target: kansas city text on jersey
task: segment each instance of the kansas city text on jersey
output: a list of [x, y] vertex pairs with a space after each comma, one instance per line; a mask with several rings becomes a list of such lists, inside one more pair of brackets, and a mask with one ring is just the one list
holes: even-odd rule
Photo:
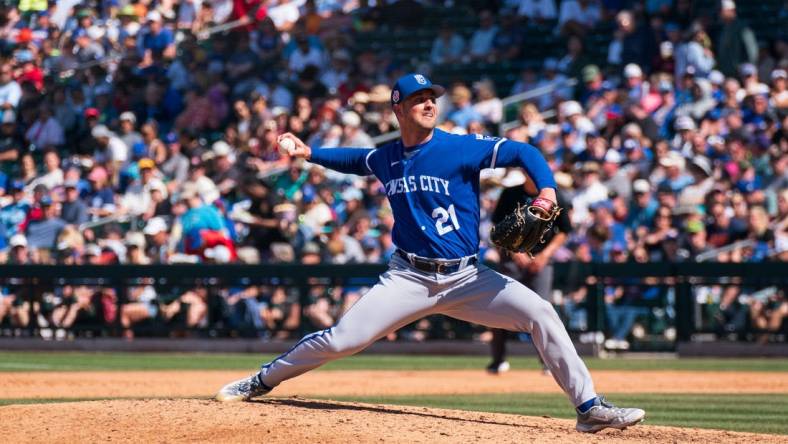
[[389, 197], [399, 193], [407, 193], [415, 191], [427, 191], [431, 192], [442, 193], [446, 195], [450, 195], [449, 190], [449, 180], [444, 179], [437, 177], [425, 175], [416, 176], [412, 175], [389, 180], [385, 185], [386, 192]]

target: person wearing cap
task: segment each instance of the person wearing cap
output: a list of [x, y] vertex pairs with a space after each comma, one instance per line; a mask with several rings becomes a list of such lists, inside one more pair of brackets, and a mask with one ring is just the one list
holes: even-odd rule
[[219, 140], [212, 145], [212, 151], [214, 156], [212, 160], [212, 173], [210, 178], [216, 186], [221, 195], [226, 195], [233, 192], [241, 180], [241, 172], [238, 167], [234, 151], [230, 145], [223, 140]]
[[745, 102], [746, 105], [742, 111], [743, 122], [753, 133], [767, 128], [771, 122], [777, 122], [780, 120], [775, 109], [772, 109], [769, 100], [769, 88], [764, 84], [759, 84], [751, 90], [748, 98]]
[[583, 82], [582, 91], [580, 97], [580, 101], [582, 104], [587, 106], [593, 99], [601, 95], [603, 86], [605, 79], [597, 65], [591, 64], [582, 68], [581, 73], [581, 78]]
[[61, 217], [66, 223], [79, 226], [79, 225], [88, 221], [89, 219], [89, 210], [88, 206], [79, 196], [79, 185], [77, 180], [69, 180], [64, 183], [65, 193], [65, 199], [61, 204]]
[[85, 197], [85, 201], [89, 203], [91, 215], [99, 217], [105, 217], [113, 214], [110, 208], [114, 209], [115, 197], [107, 170], [101, 166], [95, 166], [88, 174], [87, 179], [90, 184], [90, 188]]
[[25, 185], [23, 181], [19, 180], [12, 180], [8, 187], [7, 194], [11, 196], [11, 202], [1, 207], [0, 208], [0, 224], [2, 224], [1, 232], [5, 233], [6, 236], [11, 236], [19, 232], [20, 229], [23, 229], [29, 211], [31, 206], [25, 198]]
[[788, 108], [788, 74], [785, 69], [776, 69], [770, 74], [770, 79], [772, 84], [770, 102], [771, 106], [776, 109], [784, 109]]
[[452, 110], [448, 113], [447, 119], [451, 121], [459, 127], [463, 128], [467, 128], [468, 123], [472, 121], [482, 121], [483, 117], [474, 109], [472, 102], [472, 93], [468, 87], [461, 83], [454, 86], [451, 93], [451, 101], [453, 106]]
[[94, 156], [97, 163], [102, 163], [107, 161], [124, 162], [128, 160], [130, 147], [125, 144], [120, 138], [106, 126], [102, 124], [98, 124], [92, 128], [90, 134], [95, 139], [97, 146], [97, 150]]
[[154, 57], [175, 55], [175, 40], [171, 29], [164, 25], [162, 16], [157, 10], [149, 11], [146, 17], [146, 24], [143, 28], [137, 35], [137, 46], [139, 49], [139, 55], [145, 60], [153, 61]]
[[171, 254], [169, 238], [169, 228], [164, 217], [157, 216], [148, 220], [143, 230], [143, 234], [149, 238], [149, 255], [152, 259], [153, 263], [167, 263]]
[[177, 133], [171, 132], [164, 137], [164, 141], [166, 146], [166, 160], [158, 166], [164, 177], [176, 184], [180, 184], [188, 180], [190, 164], [189, 158], [183, 152], [183, 147], [181, 144], [181, 139], [187, 139], [190, 137], [187, 133], [180, 137]]
[[639, 227], [650, 227], [659, 204], [653, 197], [651, 186], [647, 180], [642, 178], [634, 181], [632, 188], [633, 194], [633, 198], [630, 202], [627, 214], [628, 214], [625, 224], [631, 231], [637, 231]]
[[371, 138], [362, 127], [362, 120], [358, 113], [349, 110], [342, 113], [341, 120], [343, 127], [343, 133], [340, 145], [346, 147], [367, 147], [375, 145]]
[[74, 55], [79, 63], [88, 63], [103, 59], [105, 55], [105, 50], [99, 43], [90, 37], [87, 28], [77, 28], [72, 35], [72, 39], [75, 41], [76, 45], [74, 49]]
[[693, 182], [692, 177], [686, 173], [685, 169], [686, 165], [686, 160], [679, 152], [671, 151], [659, 160], [659, 165], [663, 167], [665, 176], [660, 185], [666, 184], [674, 193], [677, 193]]
[[577, 133], [577, 143], [573, 148], [573, 152], [578, 153], [587, 147], [585, 139], [587, 134], [596, 130], [593, 124], [588, 117], [584, 114], [582, 106], [577, 101], [571, 100], [560, 103], [562, 104], [559, 107], [559, 121], [571, 127], [571, 131]]
[[671, 149], [681, 152], [689, 152], [691, 148], [692, 139], [697, 129], [695, 122], [690, 116], [680, 116], [675, 119], [673, 126], [675, 135], [670, 144]]
[[717, 69], [728, 77], [736, 77], [738, 66], [744, 63], [756, 63], [758, 55], [758, 44], [754, 33], [745, 23], [737, 18], [735, 0], [721, 0], [721, 7], [720, 14], [721, 22], [716, 39]]
[[[376, 148], [312, 148], [289, 132], [278, 137], [280, 147], [286, 139], [288, 154], [348, 174], [367, 176], [374, 174], [384, 186], [394, 216], [393, 241], [398, 246], [386, 275], [347, 312], [334, 327], [308, 336], [287, 354], [287, 359], [278, 358], [263, 366], [258, 374], [225, 385], [216, 396], [219, 401], [241, 401], [265, 394], [281, 383], [333, 360], [359, 352], [378, 339], [417, 319], [432, 314], [442, 314], [494, 328], [531, 332], [536, 346], [546, 365], [577, 410], [577, 430], [583, 432], [597, 431], [607, 427], [625, 427], [639, 423], [646, 413], [639, 409], [612, 409], [598, 397], [588, 370], [578, 355], [564, 326], [551, 304], [525, 286], [478, 263], [480, 236], [479, 180], [482, 168], [519, 167], [534, 181], [538, 195], [532, 202], [532, 211], [554, 212], [557, 200], [556, 183], [549, 165], [537, 148], [524, 143], [476, 134], [454, 135], [435, 128], [439, 112], [437, 100], [446, 90], [421, 74], [413, 73], [401, 76], [392, 88], [391, 104], [400, 125], [400, 138]], [[430, 297], [433, 293], [449, 299]]]
[[129, 110], [124, 112], [119, 115], [120, 132], [118, 138], [128, 147], [133, 147], [138, 143], [145, 143], [141, 135], [136, 129], [136, 125], [137, 119], [135, 114]]
[[628, 169], [621, 166], [624, 161], [623, 155], [618, 151], [614, 149], [608, 149], [604, 157], [602, 165], [603, 183], [609, 191], [621, 197], [627, 201], [630, 199], [632, 191], [631, 173]]
[[156, 168], [156, 164], [153, 159], [145, 157], [136, 162], [139, 173], [139, 177], [128, 186], [121, 200], [121, 208], [130, 214], [135, 215], [143, 215], [149, 212], [152, 208], [151, 187], [151, 183], [155, 180], [157, 172]]
[[640, 66], [634, 63], [630, 63], [625, 66], [623, 71], [626, 84], [627, 95], [631, 104], [636, 105], [645, 106], [650, 92], [650, 86], [649, 82], [645, 81], [643, 72]]
[[41, 198], [40, 203], [42, 212], [39, 220], [31, 220], [26, 227], [25, 232], [31, 249], [36, 249], [48, 251], [54, 249], [56, 245], [56, 239], [61, 230], [67, 225], [65, 221], [60, 218], [60, 210], [59, 203], [53, 202], [51, 197], [46, 195]]

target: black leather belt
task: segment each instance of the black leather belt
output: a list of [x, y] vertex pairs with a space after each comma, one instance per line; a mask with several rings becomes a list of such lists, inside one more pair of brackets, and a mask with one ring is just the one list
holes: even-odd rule
[[[447, 274], [459, 271], [463, 266], [463, 259], [445, 260], [435, 260], [411, 255], [398, 248], [395, 252], [396, 254], [411, 264], [415, 268], [421, 271], [432, 273], [436, 273]], [[478, 262], [478, 258], [474, 256], [467, 259], [465, 266], [476, 264]]]

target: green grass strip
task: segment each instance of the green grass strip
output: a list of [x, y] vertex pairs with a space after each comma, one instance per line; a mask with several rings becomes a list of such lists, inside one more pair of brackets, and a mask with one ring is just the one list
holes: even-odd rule
[[[251, 370], [274, 358], [272, 354], [220, 354], [198, 353], [103, 353], [67, 352], [0, 352], [0, 372], [15, 371], [62, 371], [141, 370]], [[586, 362], [591, 370], [623, 370], [630, 371], [653, 370], [761, 371], [788, 371], [788, 359], [606, 359], [588, 358]], [[362, 354], [333, 362], [325, 366], [322, 370], [440, 370], [467, 369], [482, 370], [490, 360], [483, 356], [370, 355]], [[513, 369], [540, 369], [539, 362], [534, 358], [514, 357], [510, 360]]]
[[[647, 413], [646, 424], [683, 427], [706, 428], [759, 433], [788, 434], [788, 422], [784, 419], [788, 408], [788, 395], [771, 395], [705, 394], [696, 395], [656, 394], [614, 394], [609, 400], [619, 406], [638, 407], [645, 409]], [[564, 396], [555, 394], [480, 394], [472, 395], [342, 397], [331, 397], [337, 400], [371, 403], [418, 406], [534, 416], [547, 416], [570, 419], [575, 417], [572, 407]]]

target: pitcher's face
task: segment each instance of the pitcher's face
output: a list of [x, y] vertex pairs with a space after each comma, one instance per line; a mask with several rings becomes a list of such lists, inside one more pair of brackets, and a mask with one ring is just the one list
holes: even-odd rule
[[[431, 130], [435, 128], [438, 114], [438, 110], [435, 93], [432, 90], [426, 89], [417, 92], [405, 99], [401, 104], [395, 105], [395, 111], [400, 122], [401, 127], [405, 128], [414, 126], [421, 129]], [[396, 107], [400, 110], [397, 111]]]

